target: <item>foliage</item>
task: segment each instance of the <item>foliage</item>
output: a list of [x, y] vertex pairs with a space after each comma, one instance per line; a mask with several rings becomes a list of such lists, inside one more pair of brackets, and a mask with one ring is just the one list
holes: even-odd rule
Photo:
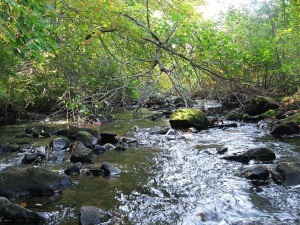
[[232, 8], [217, 20], [204, 20], [197, 10], [204, 2], [191, 0], [187, 1], [174, 0], [170, 1], [106, 0], [88, 0], [84, 1], [66, 0], [5, 0], [0, 3], [0, 40], [1, 44], [0, 63], [0, 79], [1, 83], [0, 104], [13, 107], [19, 111], [26, 109], [41, 111], [48, 109], [48, 114], [60, 109], [68, 118], [77, 119], [98, 115], [102, 111], [126, 104], [131, 101], [138, 102], [136, 111], [145, 104], [157, 92], [177, 95], [184, 99], [192, 96], [225, 98], [228, 93], [242, 92], [246, 94], [294, 92], [299, 88], [300, 70], [298, 63], [300, 47], [298, 42], [300, 4], [295, 0], [283, 0], [253, 1], [238, 9]]

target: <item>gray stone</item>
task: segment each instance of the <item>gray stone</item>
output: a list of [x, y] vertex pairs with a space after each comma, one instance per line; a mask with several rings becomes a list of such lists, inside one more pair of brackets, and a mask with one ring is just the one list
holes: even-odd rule
[[99, 208], [92, 206], [82, 206], [80, 209], [80, 213], [79, 224], [82, 225], [94, 225], [98, 224], [107, 223], [111, 220], [112, 217], [111, 214]]

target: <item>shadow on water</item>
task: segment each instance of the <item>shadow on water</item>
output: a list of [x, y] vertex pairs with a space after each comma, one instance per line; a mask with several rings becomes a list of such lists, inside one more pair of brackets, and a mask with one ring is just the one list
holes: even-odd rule
[[[132, 224], [136, 225], [155, 224], [182, 224], [186, 225], [207, 224], [238, 224], [299, 224], [300, 191], [299, 187], [289, 187], [279, 186], [272, 183], [268, 186], [256, 187], [246, 180], [235, 175], [240, 168], [250, 166], [224, 160], [215, 152], [223, 148], [228, 148], [228, 154], [242, 152], [255, 147], [271, 147], [278, 157], [270, 167], [274, 166], [277, 162], [289, 160], [293, 161], [299, 159], [299, 137], [288, 139], [277, 139], [269, 135], [267, 131], [252, 124], [239, 124], [238, 128], [218, 129], [211, 129], [196, 134], [177, 132], [173, 135], [165, 135], [151, 134], [151, 129], [146, 127], [166, 126], [168, 121], [147, 121], [140, 119], [127, 119], [125, 115], [121, 115], [110, 123], [98, 129], [105, 131], [112, 131], [122, 135], [132, 135], [145, 144], [146, 148], [130, 148], [125, 151], [109, 151], [102, 155], [96, 157], [94, 163], [86, 166], [88, 168], [99, 168], [103, 160], [121, 169], [122, 173], [114, 177], [78, 176], [70, 177], [78, 184], [51, 197], [43, 199], [39, 198], [21, 199], [28, 202], [27, 207], [35, 211], [46, 212], [50, 224], [58, 224], [65, 225], [78, 224], [79, 208], [84, 205], [92, 205], [110, 211], [115, 217], [114, 224]], [[16, 133], [16, 129], [24, 128], [13, 128], [12, 133]], [[61, 171], [66, 164], [60, 166]], [[135, 125], [138, 129], [132, 130]], [[9, 133], [9, 129], [4, 132]]]

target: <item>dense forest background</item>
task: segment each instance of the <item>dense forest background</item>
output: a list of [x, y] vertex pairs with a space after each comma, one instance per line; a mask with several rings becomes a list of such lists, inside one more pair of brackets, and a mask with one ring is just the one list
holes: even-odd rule
[[247, 1], [243, 7], [231, 8], [216, 19], [204, 19], [200, 9], [206, 2], [191, 0], [82, 0], [2, 0], [0, 4], [0, 93], [1, 119], [16, 119], [26, 110], [51, 114], [62, 112], [69, 116], [88, 116], [104, 110], [108, 110], [134, 102], [142, 106], [155, 94], [176, 95], [185, 98], [195, 97], [224, 99], [231, 94], [258, 94], [281, 95], [297, 92], [299, 88], [300, 70], [299, 58], [300, 54], [300, 0], [277, 0]]

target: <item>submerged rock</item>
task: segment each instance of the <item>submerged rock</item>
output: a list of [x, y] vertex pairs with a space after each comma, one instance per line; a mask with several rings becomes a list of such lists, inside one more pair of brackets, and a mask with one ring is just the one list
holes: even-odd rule
[[252, 116], [256, 115], [261, 114], [271, 109], [278, 109], [280, 104], [273, 99], [269, 97], [262, 96], [258, 96], [254, 98], [253, 98], [248, 106], [247, 106], [245, 111]]
[[57, 173], [47, 169], [43, 167], [31, 166], [29, 167], [16, 167], [9, 170], [5, 171], [0, 174], [1, 179], [0, 182], [0, 195], [6, 197], [15, 197], [27, 195], [36, 195], [41, 196], [48, 195], [52, 195], [62, 186], [67, 186], [72, 184], [71, 179], [64, 175], [60, 175]]
[[121, 173], [121, 170], [116, 167], [109, 164], [105, 162], [103, 162], [102, 167], [99, 169], [101, 169], [105, 172], [103, 173], [108, 176], [109, 175], [116, 175]]
[[112, 215], [109, 213], [101, 209], [94, 206], [82, 206], [80, 209], [80, 213], [79, 224], [82, 225], [91, 225], [102, 224], [106, 224], [112, 219]]
[[199, 132], [199, 130], [207, 129], [210, 123], [208, 119], [200, 109], [192, 108], [181, 108], [183, 109], [178, 109], [174, 112], [172, 114], [169, 121], [172, 128], [175, 129], [187, 129], [191, 127], [192, 127], [196, 128]]

